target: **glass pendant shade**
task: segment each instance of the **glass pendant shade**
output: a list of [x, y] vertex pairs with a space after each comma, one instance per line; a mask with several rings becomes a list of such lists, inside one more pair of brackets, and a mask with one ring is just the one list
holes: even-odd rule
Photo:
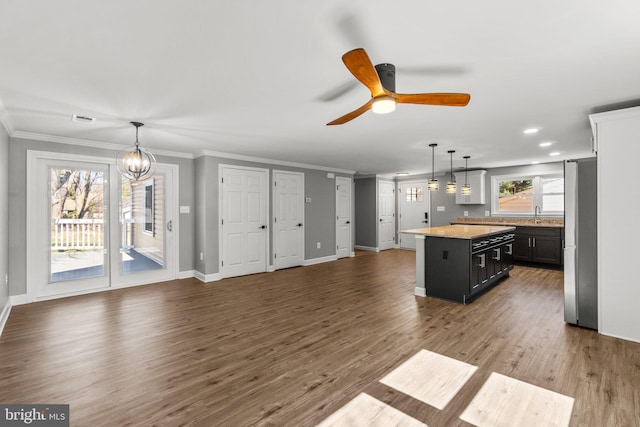
[[144, 124], [137, 122], [131, 122], [136, 128], [136, 139], [135, 146], [126, 148], [118, 153], [116, 160], [118, 170], [124, 178], [134, 181], [139, 181], [147, 179], [154, 175], [156, 168], [156, 159], [149, 151], [144, 149], [139, 146], [138, 135], [138, 128]]
[[464, 156], [465, 162], [465, 182], [462, 186], [461, 189], [461, 194], [466, 196], [471, 194], [471, 188], [469, 184], [468, 183], [467, 177], [468, 167], [468, 160], [471, 156]]
[[446, 193], [449, 194], [455, 194], [457, 189], [457, 186], [455, 181], [453, 177], [452, 160], [452, 156], [454, 152], [455, 154], [455, 150], [449, 150], [448, 152], [450, 155], [451, 162], [450, 165], [450, 179], [446, 187]]
[[434, 158], [435, 154], [434, 153], [435, 147], [438, 145], [434, 143], [428, 145], [432, 148], [432, 175], [431, 179], [428, 180], [428, 185], [427, 187], [429, 191], [438, 191], [439, 187], [439, 184], [437, 179], [435, 179]]

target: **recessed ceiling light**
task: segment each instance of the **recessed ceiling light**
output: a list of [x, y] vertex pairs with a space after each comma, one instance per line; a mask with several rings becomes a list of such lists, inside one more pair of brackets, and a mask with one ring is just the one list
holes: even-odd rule
[[541, 128], [528, 128], [523, 131], [523, 133], [528, 134], [533, 134], [537, 133], [540, 129]]
[[541, 163], [538, 161], [532, 161], [531, 164], [534, 165]]
[[556, 156], [560, 155], [560, 152], [553, 152], [548, 154], [551, 156]]
[[410, 174], [407, 172], [397, 172], [397, 174], [395, 175], [400, 176], [407, 176]]
[[554, 143], [552, 142], [543, 142], [538, 145], [541, 147], [548, 147], [552, 145]]

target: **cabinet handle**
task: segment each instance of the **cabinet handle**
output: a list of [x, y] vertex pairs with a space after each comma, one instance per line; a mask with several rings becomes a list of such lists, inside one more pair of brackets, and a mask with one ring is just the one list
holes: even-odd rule
[[513, 254], [513, 244], [508, 244], [506, 245], [507, 249], [504, 254], [511, 255]]
[[481, 268], [485, 268], [485, 254], [479, 254], [481, 255], [477, 255], [479, 259], [479, 263], [477, 265]]
[[536, 245], [536, 239], [534, 236], [533, 241], [533, 246], [535, 249]]
[[528, 241], [528, 246], [531, 247], [532, 246], [531, 243], [531, 239], [529, 236]]
[[500, 261], [501, 256], [500, 255], [500, 248], [494, 248], [493, 251], [495, 251], [495, 256], [491, 258], [493, 258], [495, 260]]

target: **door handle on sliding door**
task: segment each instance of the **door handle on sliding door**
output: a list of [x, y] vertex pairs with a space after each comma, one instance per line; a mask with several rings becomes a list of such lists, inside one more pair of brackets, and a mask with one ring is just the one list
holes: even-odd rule
[[172, 220], [169, 220], [167, 223], [167, 230], [171, 232], [172, 230]]

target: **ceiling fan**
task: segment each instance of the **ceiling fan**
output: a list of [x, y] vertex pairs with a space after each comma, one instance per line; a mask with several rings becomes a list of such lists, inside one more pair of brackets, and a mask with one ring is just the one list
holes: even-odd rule
[[470, 95], [461, 93], [435, 93], [413, 94], [400, 94], [395, 92], [395, 66], [391, 64], [380, 64], [374, 67], [365, 50], [360, 48], [345, 53], [341, 58], [349, 71], [363, 84], [371, 91], [371, 99], [365, 104], [353, 111], [326, 124], [329, 125], [338, 125], [347, 123], [370, 109], [381, 114], [392, 112], [397, 103], [451, 106], [466, 106], [470, 99]]

